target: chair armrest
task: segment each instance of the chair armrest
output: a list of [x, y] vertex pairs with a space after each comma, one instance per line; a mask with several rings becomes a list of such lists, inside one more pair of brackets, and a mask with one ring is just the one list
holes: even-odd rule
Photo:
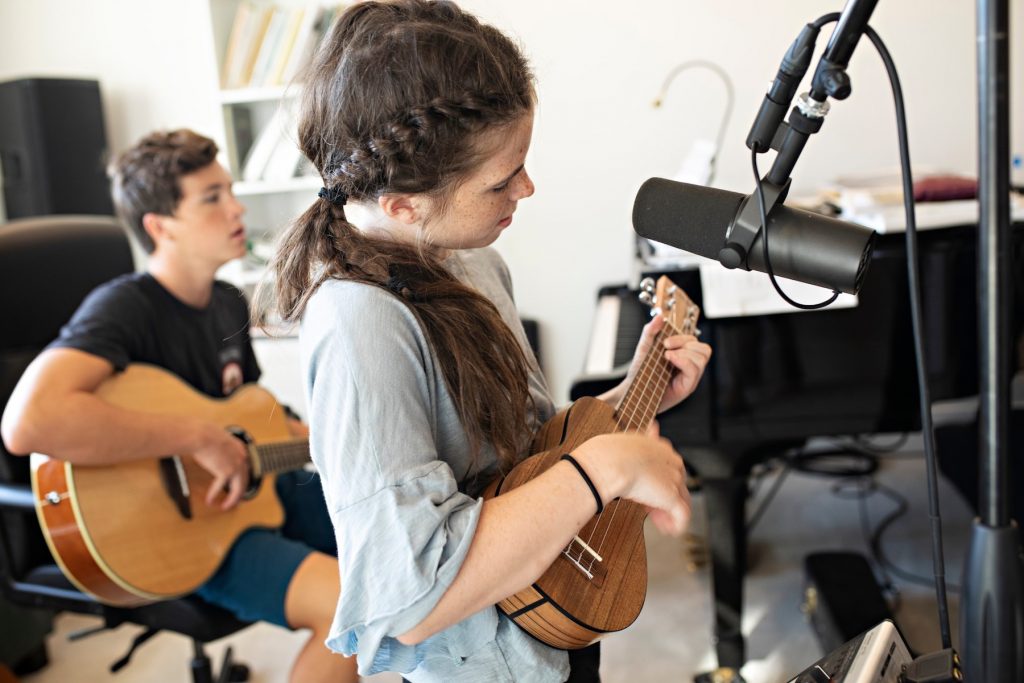
[[8, 509], [30, 511], [34, 510], [35, 506], [35, 499], [31, 487], [23, 484], [16, 484], [4, 482], [0, 482], [0, 509]]

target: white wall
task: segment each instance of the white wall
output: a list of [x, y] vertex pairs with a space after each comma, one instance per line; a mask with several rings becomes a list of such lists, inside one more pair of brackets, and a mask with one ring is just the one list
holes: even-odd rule
[[[537, 195], [521, 204], [515, 223], [497, 245], [512, 266], [522, 313], [541, 320], [545, 364], [557, 398], [563, 399], [582, 364], [598, 286], [630, 276], [632, 243], [629, 221], [634, 191], [647, 176], [672, 174], [694, 139], [714, 137], [724, 101], [722, 86], [709, 74], [695, 70], [677, 78], [662, 110], [649, 106], [670, 68], [685, 60], [706, 59], [720, 64], [735, 81], [736, 101], [714, 185], [746, 193], [752, 186], [744, 138], [783, 53], [804, 23], [842, 7], [842, 1], [798, 0], [772, 4], [750, 0], [638, 0], [632, 3], [466, 0], [463, 5], [520, 39], [537, 72], [540, 107], [528, 168], [537, 184]], [[118, 151], [154, 127], [187, 126], [213, 133], [221, 129], [214, 97], [216, 76], [206, 0], [89, 0], [0, 0], [0, 79], [40, 75], [97, 77], [101, 81], [111, 146]], [[880, 3], [872, 21], [895, 57], [906, 95], [913, 163], [967, 173], [975, 173], [974, 3], [950, 0], [890, 0]], [[882, 66], [865, 40], [852, 59], [853, 97], [835, 104], [820, 134], [812, 138], [794, 173], [794, 194], [805, 193], [838, 174], [896, 168], [894, 115]], [[1022, 119], [1024, 90], [1024, 1], [1013, 1], [1015, 120]], [[826, 28], [818, 42], [822, 49], [832, 29]], [[1024, 148], [1019, 125], [1014, 149]]]

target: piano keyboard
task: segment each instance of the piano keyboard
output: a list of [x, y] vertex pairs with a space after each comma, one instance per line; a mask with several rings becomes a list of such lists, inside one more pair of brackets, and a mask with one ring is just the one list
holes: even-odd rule
[[637, 299], [637, 292], [626, 287], [620, 287], [615, 289], [607, 288], [603, 289], [599, 297], [591, 332], [584, 370], [584, 374], [595, 374], [608, 373], [631, 361], [643, 327], [649, 318], [647, 310]]

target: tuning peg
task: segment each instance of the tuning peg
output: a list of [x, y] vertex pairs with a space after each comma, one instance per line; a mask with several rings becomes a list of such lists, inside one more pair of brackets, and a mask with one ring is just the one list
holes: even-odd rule
[[638, 298], [641, 302], [650, 307], [654, 307], [655, 303], [654, 297], [652, 293], [646, 290], [639, 292]]
[[656, 284], [654, 279], [650, 277], [647, 277], [640, 281], [640, 286], [643, 291], [648, 292], [652, 294], [655, 292]]
[[673, 298], [668, 300], [668, 307], [670, 310], [674, 308], [676, 301], [677, 300]]

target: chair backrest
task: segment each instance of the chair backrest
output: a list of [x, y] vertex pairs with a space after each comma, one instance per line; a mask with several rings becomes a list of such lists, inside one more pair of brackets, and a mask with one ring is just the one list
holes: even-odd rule
[[[48, 216], [11, 221], [0, 226], [0, 382], [0, 413], [4, 409], [18, 380], [28, 365], [49, 342], [53, 340], [87, 294], [100, 284], [134, 269], [133, 258], [127, 233], [119, 222], [111, 217], [85, 216]], [[9, 511], [0, 517], [12, 554], [9, 566], [0, 568], [18, 576], [29, 567], [52, 562], [35, 520]], [[28, 458], [11, 456], [0, 440], [0, 481], [27, 484], [29, 480]]]

